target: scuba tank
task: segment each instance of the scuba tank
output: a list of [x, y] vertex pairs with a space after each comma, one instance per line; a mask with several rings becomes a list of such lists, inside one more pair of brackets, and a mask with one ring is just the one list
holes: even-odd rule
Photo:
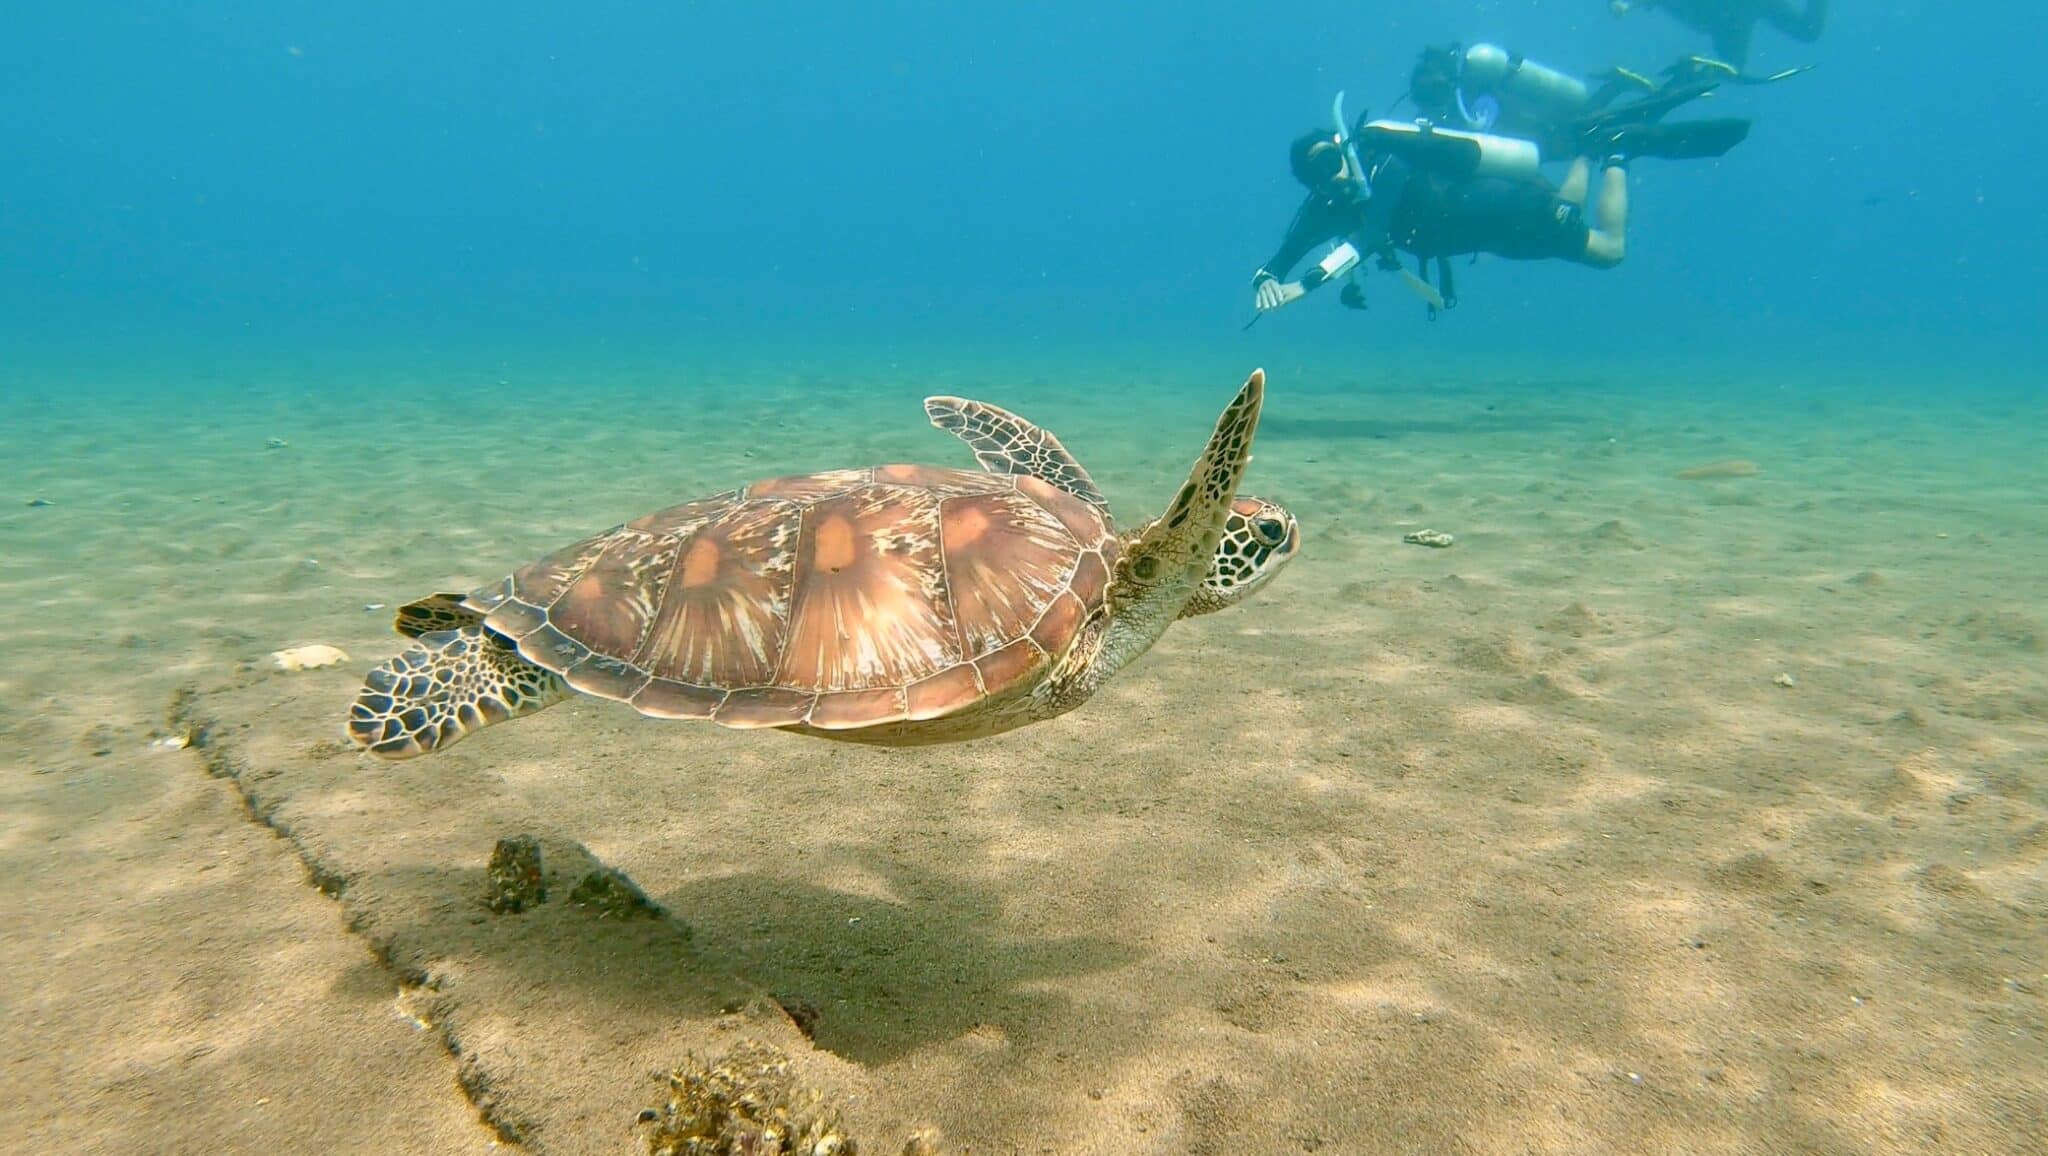
[[1491, 44], [1481, 43], [1464, 50], [1459, 79], [1460, 101], [1468, 91], [1475, 95], [1497, 93], [1514, 101], [1524, 102], [1558, 114], [1576, 114], [1584, 110], [1591, 96], [1587, 85], [1579, 79]]
[[[1430, 258], [1421, 258], [1421, 269], [1413, 274], [1403, 268], [1390, 249], [1380, 255], [1379, 267], [1399, 276], [1405, 285], [1430, 308], [1430, 321], [1458, 302], [1458, 293], [1450, 281], [1450, 260], [1440, 257], [1436, 262], [1445, 289], [1436, 292], [1423, 277], [1430, 269]], [[1323, 259], [1325, 278], [1345, 272], [1352, 282], [1344, 288], [1340, 300], [1356, 309], [1366, 308], [1366, 288], [1358, 279], [1358, 266], [1363, 256], [1351, 242], [1344, 242]], [[1353, 132], [1343, 120], [1343, 90], [1337, 90], [1337, 97], [1329, 103], [1329, 118], [1337, 124], [1337, 140], [1354, 172], [1370, 186], [1365, 167], [1358, 157], [1358, 136], [1383, 123], [1399, 126], [1399, 121], [1364, 121], [1364, 113], [1360, 113], [1360, 126]], [[1503, 137], [1488, 137], [1512, 146], [1525, 141], [1508, 141]], [[1428, 121], [1417, 121], [1417, 129], [1427, 129]], [[1486, 133], [1461, 133], [1475, 138]]]
[[[1348, 274], [1349, 280], [1339, 299], [1350, 308], [1366, 309], [1363, 284], [1357, 275], [1363, 257], [1348, 239], [1331, 251], [1320, 265], [1326, 279]], [[1428, 306], [1428, 316], [1433, 321], [1442, 310], [1456, 304], [1449, 266], [1440, 260], [1444, 292], [1440, 293], [1431, 287], [1423, 277], [1407, 272], [1389, 253], [1383, 253], [1380, 267], [1397, 273], [1409, 289], [1423, 299]], [[1345, 93], [1341, 89], [1333, 100], [1331, 113], [1340, 146], [1353, 172], [1369, 187], [1370, 181], [1357, 149], [1357, 135], [1379, 122], [1362, 123], [1356, 132], [1349, 128], [1344, 112]]]
[[1540, 150], [1534, 141], [1485, 133], [1437, 127], [1426, 119], [1408, 122], [1382, 119], [1362, 125], [1355, 135], [1369, 150], [1392, 154], [1419, 166], [1459, 178], [1481, 176], [1526, 179], [1538, 177], [1540, 169]]

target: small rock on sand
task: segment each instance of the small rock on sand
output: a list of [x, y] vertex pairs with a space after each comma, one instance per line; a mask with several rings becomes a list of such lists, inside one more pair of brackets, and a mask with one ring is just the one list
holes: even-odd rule
[[315, 644], [281, 650], [272, 654], [279, 668], [286, 671], [298, 671], [321, 668], [348, 661], [350, 656], [339, 648], [324, 644]]

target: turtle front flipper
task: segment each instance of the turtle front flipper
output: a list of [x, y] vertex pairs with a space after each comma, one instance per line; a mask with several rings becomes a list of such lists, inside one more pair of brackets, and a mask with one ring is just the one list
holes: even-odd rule
[[414, 646], [370, 671], [350, 711], [347, 731], [354, 744], [383, 759], [405, 759], [443, 748], [486, 725], [532, 713], [567, 697], [571, 691], [559, 676], [524, 660], [515, 649], [478, 625], [421, 634]]
[[1250, 448], [1263, 404], [1264, 371], [1256, 369], [1220, 417], [1209, 442], [1166, 511], [1139, 534], [1120, 559], [1119, 576], [1132, 582], [1135, 589], [1181, 586], [1191, 589], [1207, 572], [1232, 512], [1232, 504], [1251, 457]]
[[954, 435], [969, 446], [984, 469], [991, 473], [1034, 476], [1105, 511], [1109, 504], [1087, 472], [1053, 434], [1016, 415], [993, 405], [951, 396], [927, 397], [924, 407], [932, 425]]
[[1220, 417], [1208, 443], [1165, 513], [1129, 539], [1117, 560], [1110, 587], [1111, 620], [1097, 654], [1073, 672], [1085, 692], [1148, 650], [1174, 620], [1181, 616], [1211, 570], [1239, 486], [1251, 458], [1250, 448], [1263, 403], [1264, 371], [1255, 369]]

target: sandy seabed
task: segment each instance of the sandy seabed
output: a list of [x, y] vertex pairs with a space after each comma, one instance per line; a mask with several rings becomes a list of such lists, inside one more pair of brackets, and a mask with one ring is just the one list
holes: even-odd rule
[[[341, 717], [365, 669], [399, 649], [388, 607], [432, 590], [468, 588], [617, 521], [759, 476], [893, 460], [970, 464], [917, 410], [924, 392], [972, 393], [1057, 430], [1131, 521], [1164, 503], [1248, 365], [1203, 380], [1057, 392], [1045, 382], [759, 378], [670, 395], [645, 383], [277, 385], [195, 402], [29, 389], [3, 404], [7, 491], [0, 509], [0, 920], [0, 1147], [19, 1152], [641, 1152], [670, 1067], [764, 1040], [833, 1103], [862, 1152], [894, 1154], [915, 1133], [946, 1153], [2039, 1153], [2048, 1124], [2048, 422], [2038, 390], [1985, 400], [1744, 386], [1642, 395], [1600, 383], [1442, 382], [1344, 389], [1274, 374], [1249, 488], [1297, 509], [1305, 553], [1257, 603], [1183, 624], [1077, 713], [964, 746], [887, 751], [651, 719], [582, 698], [407, 764], [371, 762], [341, 740]], [[544, 849], [550, 898], [516, 915], [484, 907], [486, 863], [498, 838], [527, 833]], [[579, 878], [616, 870], [654, 905], [638, 915], [571, 900]], [[342, 647], [348, 662], [286, 673], [271, 652], [308, 643]], [[1402, 544], [1420, 528], [1455, 534], [1449, 550]]]

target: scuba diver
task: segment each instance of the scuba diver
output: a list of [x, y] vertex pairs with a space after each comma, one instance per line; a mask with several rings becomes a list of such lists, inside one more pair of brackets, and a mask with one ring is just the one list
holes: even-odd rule
[[[1290, 145], [1290, 168], [1308, 192], [1279, 245], [1253, 276], [1254, 303], [1260, 314], [1288, 305], [1333, 279], [1349, 278], [1340, 298], [1348, 308], [1366, 307], [1357, 272], [1365, 257], [1400, 275], [1430, 305], [1430, 316], [1456, 303], [1448, 257], [1485, 252], [1512, 260], [1559, 259], [1602, 269], [1618, 266], [1626, 255], [1627, 167], [1632, 158], [1719, 156], [1745, 137], [1750, 124], [1744, 120], [1698, 121], [1669, 124], [1646, 121], [1597, 122], [1586, 131], [1563, 183], [1554, 185], [1538, 171], [1539, 149], [1531, 141], [1412, 122], [1362, 120], [1351, 132], [1316, 130], [1297, 137]], [[1437, 259], [1440, 289], [1401, 267], [1398, 252], [1412, 253], [1423, 267]], [[1293, 282], [1283, 280], [1308, 253], [1322, 243], [1335, 243], [1328, 255]]]
[[[1656, 120], [1673, 109], [1708, 94], [1724, 83], [1766, 85], [1807, 71], [1811, 66], [1792, 67], [1768, 76], [1750, 76], [1723, 62], [1696, 56], [1683, 56], [1655, 79], [1619, 66], [1583, 80], [1488, 43], [1424, 47], [1412, 71], [1405, 97], [1434, 125], [1529, 140], [1537, 144], [1542, 161], [1567, 160], [1576, 155], [1582, 141], [1600, 126]], [[1616, 100], [1633, 91], [1638, 99], [1617, 105]]]
[[1630, 89], [1656, 91], [1657, 82], [1624, 69], [1614, 68], [1598, 86], [1489, 43], [1467, 45], [1425, 46], [1412, 70], [1406, 94], [1419, 114], [1437, 125], [1535, 141], [1544, 160], [1569, 159], [1577, 148], [1581, 122]]
[[1739, 69], [1744, 67], [1756, 23], [1762, 20], [1794, 40], [1809, 44], [1817, 40], [1825, 28], [1829, 0], [1610, 0], [1610, 9], [1617, 18], [1634, 9], [1662, 8], [1681, 24], [1710, 36], [1716, 57]]

